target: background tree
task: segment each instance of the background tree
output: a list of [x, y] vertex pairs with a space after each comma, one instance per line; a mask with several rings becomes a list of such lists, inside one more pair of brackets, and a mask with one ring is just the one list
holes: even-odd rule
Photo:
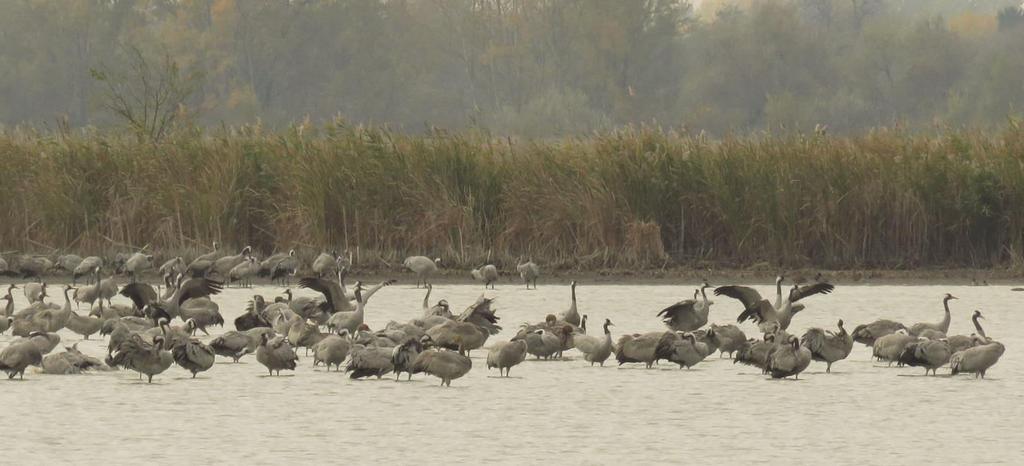
[[176, 61], [167, 51], [163, 51], [155, 60], [145, 56], [141, 49], [131, 46], [125, 49], [123, 58], [125, 62], [119, 69], [105, 66], [91, 70], [92, 77], [102, 85], [103, 106], [123, 120], [139, 138], [159, 142], [176, 123], [191, 119], [191, 111], [186, 104], [201, 82], [202, 74], [196, 70], [182, 71]]
[[[179, 88], [192, 90], [184, 102], [200, 126], [250, 122], [277, 128], [298, 121], [324, 122], [343, 116], [347, 121], [385, 124], [407, 132], [423, 132], [432, 127], [481, 129], [491, 134], [548, 137], [581, 135], [597, 129], [633, 124], [707, 131], [714, 135], [765, 130], [809, 130], [826, 123], [832, 132], [853, 133], [896, 122], [911, 131], [930, 131], [936, 124], [999, 127], [1024, 108], [1017, 69], [1023, 13], [1017, 0], [778, 0], [705, 0], [696, 8], [686, 0], [403, 0], [397, 1], [281, 0], [14, 0], [0, 4], [0, 124], [48, 123], [59, 117], [73, 126], [104, 126], [125, 121], [122, 112], [107, 112], [113, 89], [127, 96], [126, 77], [139, 72], [132, 48], [138, 49], [153, 77], [176, 66]], [[133, 110], [141, 134], [152, 134], [155, 118]], [[90, 69], [120, 82], [93, 80]]]

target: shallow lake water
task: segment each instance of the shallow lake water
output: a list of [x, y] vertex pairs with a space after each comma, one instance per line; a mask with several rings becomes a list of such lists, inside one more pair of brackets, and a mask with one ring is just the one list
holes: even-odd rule
[[[941, 320], [943, 293], [955, 293], [950, 334], [971, 334], [970, 314], [981, 309], [987, 333], [1005, 344], [1008, 350], [984, 381], [970, 376], [949, 377], [948, 367], [939, 370], [939, 377], [923, 377], [923, 369], [886, 367], [871, 360], [871, 350], [857, 343], [849, 359], [835, 363], [831, 375], [816, 361], [798, 380], [770, 381], [757, 370], [714, 355], [689, 371], [666, 362], [649, 370], [640, 365], [617, 366], [612, 356], [605, 367], [592, 367], [571, 350], [563, 361], [525, 361], [508, 380], [485, 368], [486, 351], [474, 351], [472, 372], [443, 389], [436, 378], [418, 375], [413, 381], [357, 380], [317, 367], [301, 351], [298, 370], [271, 378], [251, 354], [237, 364], [222, 360], [195, 380], [177, 365], [155, 378], [152, 385], [141, 383], [133, 371], [96, 372], [78, 376], [44, 375], [30, 369], [23, 382], [0, 380], [0, 403], [5, 421], [4, 458], [15, 463], [257, 463], [286, 462], [343, 463], [543, 462], [565, 464], [766, 462], [771, 463], [978, 463], [1019, 461], [1024, 440], [1022, 430], [1024, 365], [1018, 354], [1024, 346], [1024, 325], [1018, 322], [1023, 294], [1001, 287], [839, 285], [832, 295], [810, 297], [788, 331], [797, 335], [813, 325], [832, 329], [841, 317], [849, 329], [883, 316], [909, 324]], [[605, 317], [614, 321], [613, 336], [664, 329], [656, 314], [660, 309], [692, 294], [690, 286], [581, 285], [577, 288], [580, 312], [590, 315], [590, 334], [599, 334]], [[487, 343], [510, 339], [518, 325], [568, 308], [569, 286], [550, 284], [531, 291], [507, 283], [490, 292], [505, 330]], [[367, 308], [367, 323], [376, 330], [391, 320], [405, 321], [419, 315], [423, 291], [403, 282], [376, 293]], [[226, 331], [254, 293], [277, 297], [283, 287], [229, 288], [216, 298], [226, 322]], [[438, 285], [430, 300], [447, 299], [458, 313], [483, 292], [480, 285]], [[738, 302], [718, 296], [711, 310], [710, 322], [732, 323], [742, 308]], [[107, 343], [96, 337], [78, 344], [80, 350], [100, 358]], [[80, 340], [65, 329], [61, 346]], [[755, 337], [756, 328], [748, 322], [741, 327]], [[24, 297], [18, 294], [17, 310], [25, 306]], [[1, 346], [13, 337], [0, 335]], [[769, 296], [772, 286], [759, 286]]]

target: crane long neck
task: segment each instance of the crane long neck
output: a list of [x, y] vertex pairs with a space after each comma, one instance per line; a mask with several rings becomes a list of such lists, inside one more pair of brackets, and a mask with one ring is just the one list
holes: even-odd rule
[[604, 334], [610, 338], [610, 333], [609, 326], [606, 322], [603, 326]]
[[949, 300], [948, 298], [944, 300], [944, 317], [942, 321], [941, 321], [939, 325], [944, 332], [948, 332], [949, 326], [951, 319], [951, 315], [949, 305]]
[[706, 289], [703, 285], [700, 289], [700, 293], [705, 304], [709, 303], [708, 302], [708, 300], [705, 289]]
[[576, 289], [576, 285], [574, 283], [571, 287], [571, 300], [574, 304], [577, 301], [575, 289]]
[[987, 336], [984, 331], [979, 321], [979, 316], [975, 315], [972, 319], [974, 325], [976, 329], [976, 333], [982, 337], [987, 339]]
[[428, 287], [427, 290], [426, 296], [424, 297], [423, 304], [423, 308], [426, 309], [430, 308], [429, 301], [430, 296], [432, 291], [431, 287]]

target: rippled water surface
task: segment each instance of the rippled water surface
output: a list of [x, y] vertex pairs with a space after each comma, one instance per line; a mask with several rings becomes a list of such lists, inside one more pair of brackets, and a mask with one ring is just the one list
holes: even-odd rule
[[[147, 385], [127, 370], [62, 377], [29, 372], [24, 382], [0, 381], [0, 403], [5, 423], [4, 457], [18, 463], [251, 462], [373, 463], [470, 461], [571, 463], [756, 462], [836, 463], [1019, 462], [1024, 439], [1021, 349], [1024, 337], [1019, 305], [1024, 296], [1005, 287], [839, 286], [834, 294], [807, 299], [808, 309], [793, 320], [792, 334], [813, 326], [832, 328], [840, 317], [850, 328], [883, 316], [909, 323], [941, 320], [941, 295], [955, 293], [951, 334], [971, 333], [970, 313], [982, 309], [988, 334], [1006, 344], [1007, 351], [985, 380], [959, 376], [922, 377], [923, 368], [890, 369], [870, 359], [870, 349], [858, 344], [848, 360], [836, 363], [831, 374], [824, 374], [824, 363], [815, 363], [796, 381], [769, 381], [756, 369], [713, 356], [689, 371], [664, 363], [649, 370], [638, 365], [591, 367], [574, 350], [562, 361], [525, 361], [508, 380], [484, 369], [485, 351], [473, 352], [474, 370], [445, 389], [431, 376], [396, 383], [393, 379], [356, 381], [313, 365], [301, 352], [299, 369], [283, 377], [269, 377], [251, 355], [238, 364], [222, 361], [194, 380], [176, 365]], [[591, 315], [591, 335], [606, 316], [614, 322], [613, 335], [663, 329], [655, 312], [693, 292], [681, 286], [579, 285], [579, 311]], [[568, 286], [548, 285], [532, 292], [507, 284], [492, 292], [505, 330], [487, 343], [509, 339], [518, 325], [568, 308]], [[376, 330], [391, 321], [419, 316], [422, 291], [402, 283], [378, 292], [368, 306], [367, 323]], [[229, 327], [253, 293], [276, 296], [282, 289], [265, 287], [253, 290], [230, 289], [215, 298]], [[459, 311], [480, 295], [481, 286], [440, 285], [431, 299], [445, 298]], [[732, 322], [740, 310], [739, 302], [717, 297], [710, 321]], [[94, 339], [78, 345], [82, 351], [100, 358], [105, 354], [105, 342]], [[64, 344], [80, 338], [64, 330]], [[757, 330], [747, 322], [743, 329], [752, 336]]]

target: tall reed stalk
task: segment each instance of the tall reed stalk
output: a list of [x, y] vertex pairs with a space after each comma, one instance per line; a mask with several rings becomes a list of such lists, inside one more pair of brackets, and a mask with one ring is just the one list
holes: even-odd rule
[[6, 195], [0, 197], [0, 238], [6, 250], [45, 252], [60, 248], [95, 254], [144, 245], [156, 250], [190, 251], [215, 239], [230, 245], [250, 244], [265, 252], [290, 248], [356, 250], [363, 265], [395, 264], [406, 254], [441, 255], [449, 265], [470, 266], [487, 260], [508, 266], [525, 257], [554, 266], [592, 269], [696, 264], [738, 267], [764, 262], [784, 267], [907, 268], [926, 266], [1019, 266], [1024, 256], [1024, 130], [1014, 125], [996, 134], [963, 129], [930, 136], [883, 128], [857, 137], [764, 135], [716, 140], [643, 128], [627, 128], [583, 138], [552, 141], [501, 141], [476, 133], [408, 135], [339, 122], [320, 129], [304, 125], [271, 134], [256, 126], [177, 134], [158, 145], [138, 143], [136, 139], [97, 133], [52, 134], [22, 128], [0, 133], [0, 173]]

